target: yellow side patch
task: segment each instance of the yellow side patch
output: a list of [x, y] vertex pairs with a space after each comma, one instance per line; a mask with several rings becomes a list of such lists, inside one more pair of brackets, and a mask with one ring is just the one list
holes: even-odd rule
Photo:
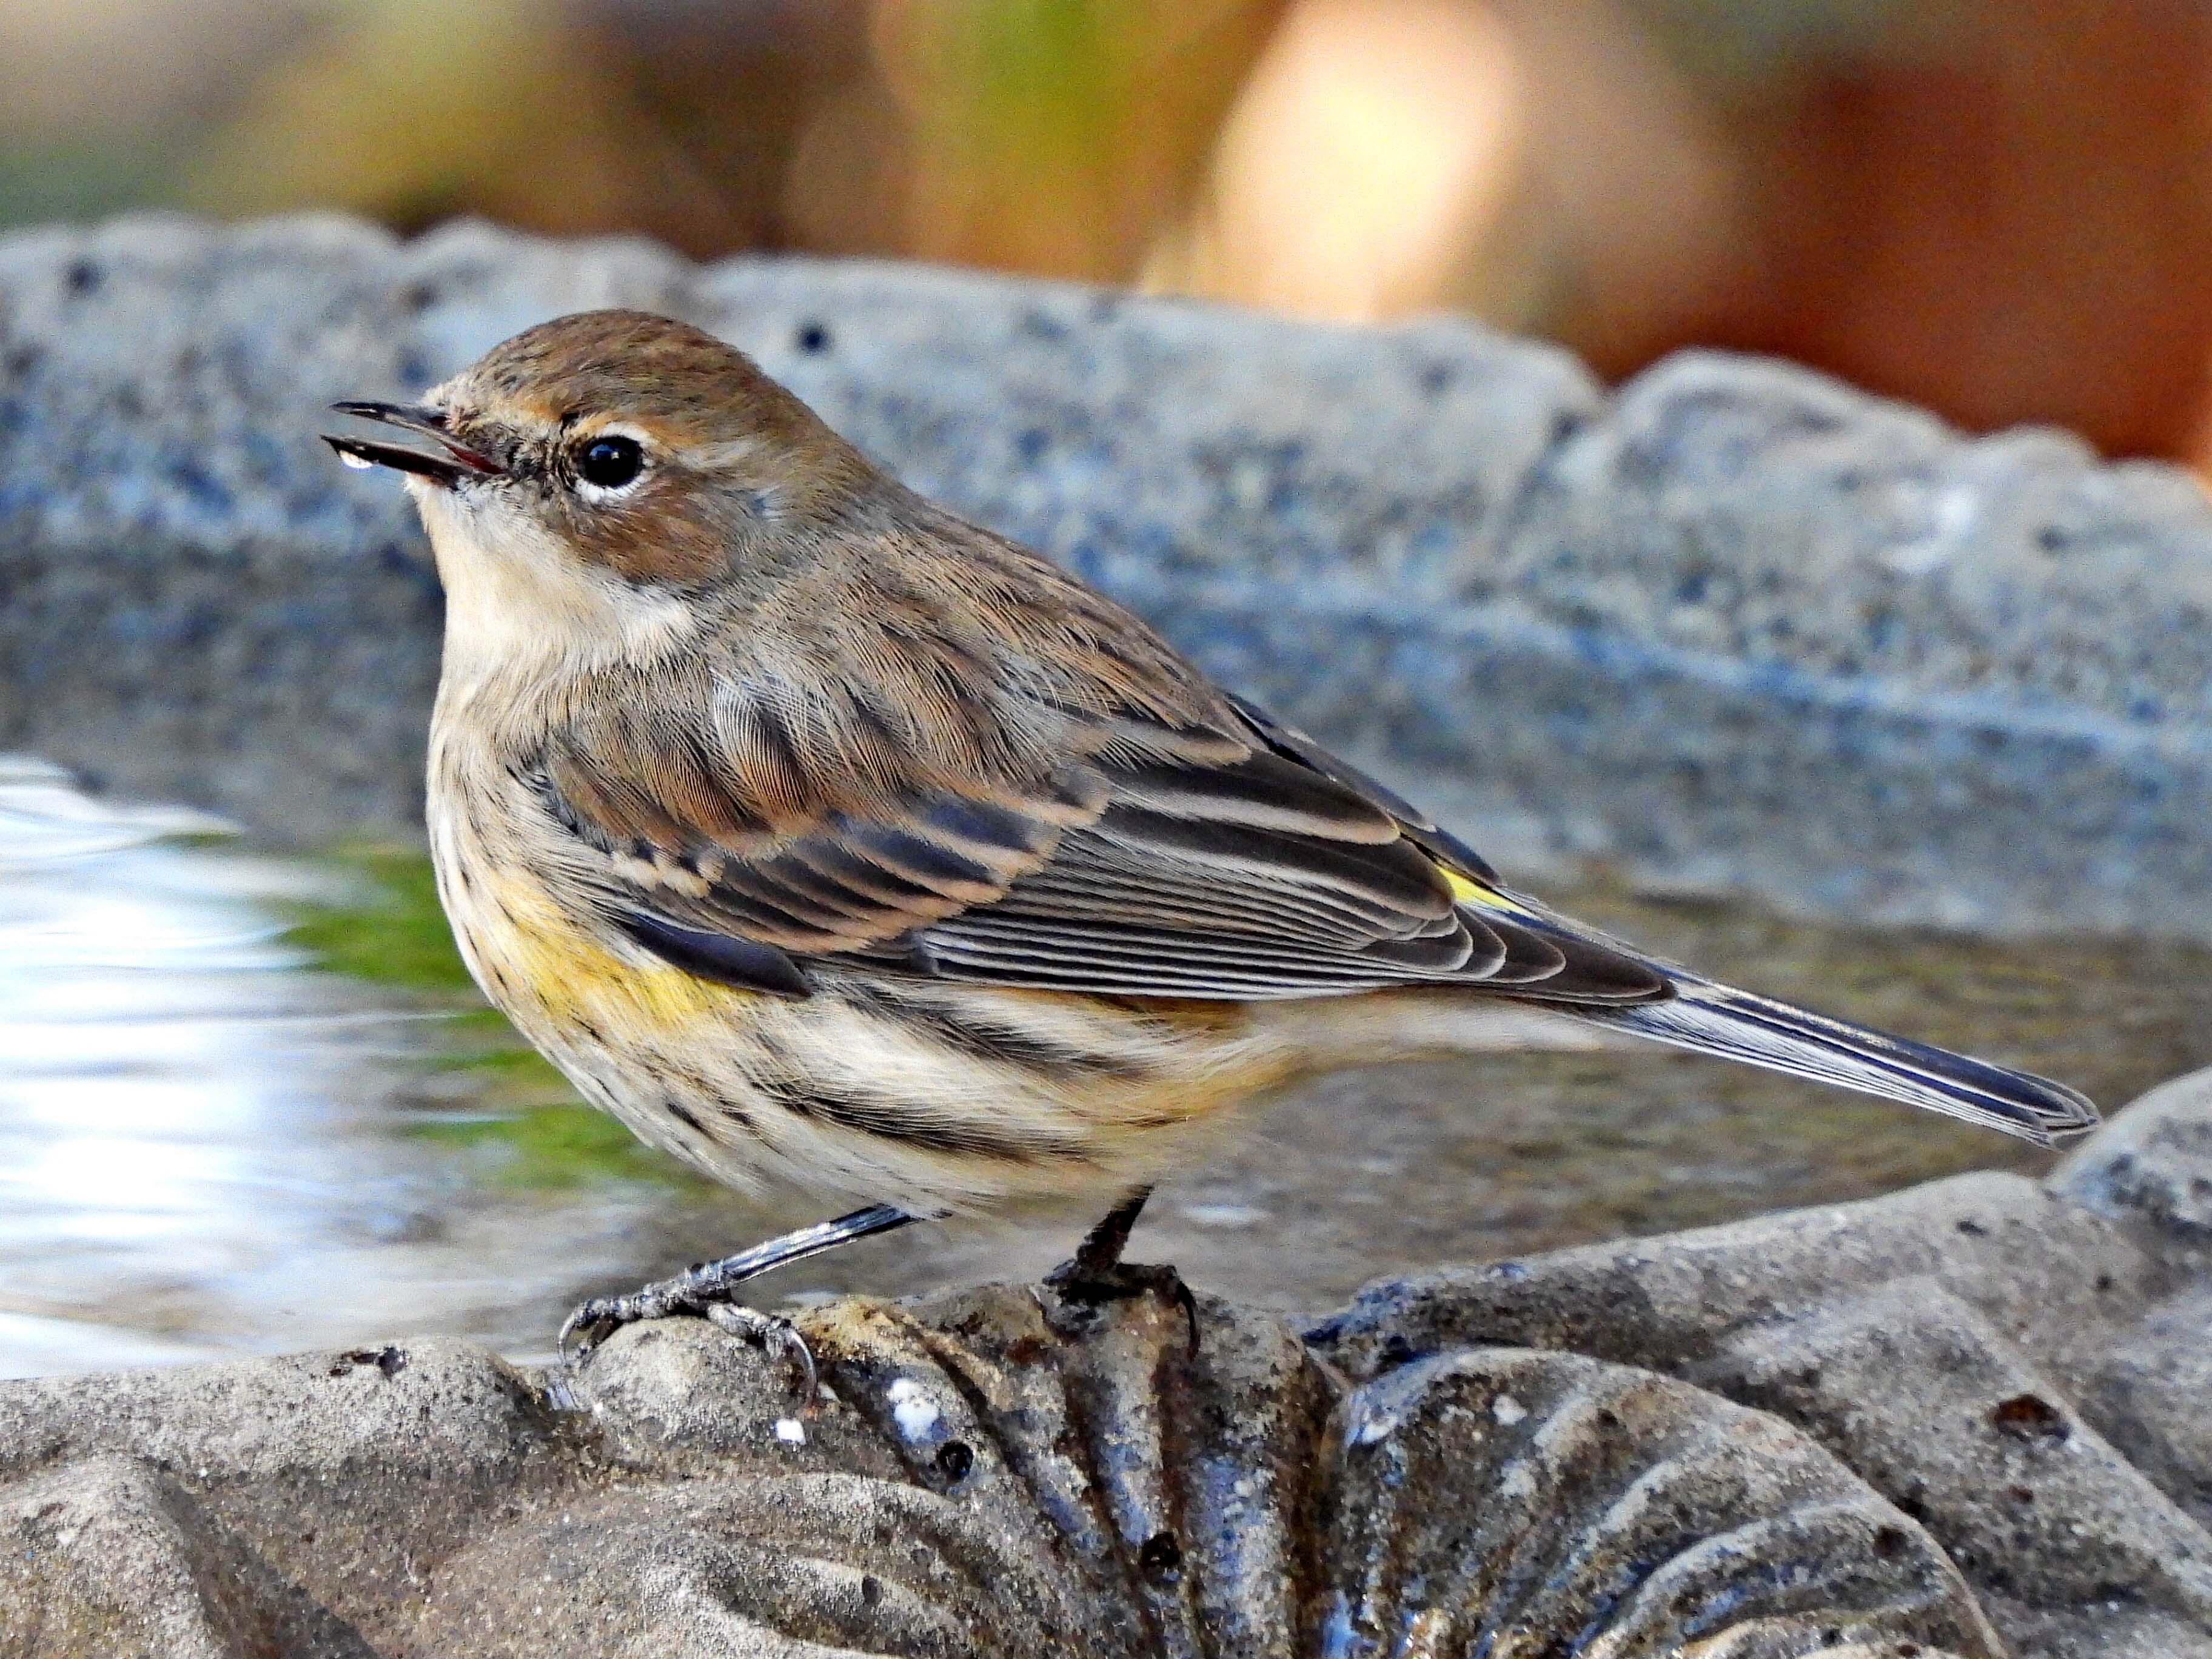
[[1481, 908], [1516, 915], [1531, 915], [1527, 908], [1503, 894], [1456, 871], [1446, 868], [1443, 872], [1455, 900]]
[[587, 1020], [613, 1033], [636, 1034], [678, 1028], [753, 994], [701, 978], [670, 963], [625, 960], [568, 918], [536, 883], [504, 882], [495, 915], [477, 915], [475, 942], [491, 978], [537, 1003], [546, 1018], [562, 1024]]
[[748, 993], [702, 979], [679, 968], [665, 964], [641, 965], [628, 962], [573, 934], [557, 945], [539, 937], [524, 945], [525, 963], [519, 963], [533, 994], [550, 1017], [562, 1020], [592, 1019], [596, 1024], [627, 1030], [633, 1023], [654, 1031], [681, 1027]]

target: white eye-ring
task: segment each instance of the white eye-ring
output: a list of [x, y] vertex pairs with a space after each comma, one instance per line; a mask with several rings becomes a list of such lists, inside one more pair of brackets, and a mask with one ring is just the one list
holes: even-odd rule
[[598, 503], [618, 498], [635, 488], [647, 471], [647, 454], [641, 434], [619, 427], [605, 428], [584, 442], [576, 453], [576, 489], [586, 500]]

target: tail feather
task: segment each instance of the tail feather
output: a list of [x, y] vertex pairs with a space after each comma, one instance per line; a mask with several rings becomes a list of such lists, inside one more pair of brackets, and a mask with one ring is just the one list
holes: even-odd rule
[[2083, 1095], [2057, 1083], [1710, 981], [1677, 975], [1674, 997], [1626, 1006], [1575, 1010], [1589, 1021], [1665, 1043], [1922, 1107], [2046, 1146], [2078, 1135], [2099, 1123], [2097, 1109]]

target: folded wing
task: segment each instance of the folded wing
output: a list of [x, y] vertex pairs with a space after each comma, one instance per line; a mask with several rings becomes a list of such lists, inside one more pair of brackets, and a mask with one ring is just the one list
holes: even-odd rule
[[601, 897], [616, 925], [691, 970], [787, 995], [804, 988], [808, 965], [842, 960], [948, 979], [1100, 994], [1246, 1000], [1346, 994], [1400, 984], [1450, 982], [1566, 1003], [1614, 1006], [1666, 996], [1669, 981], [1656, 967], [1498, 891], [1481, 860], [1370, 781], [1249, 706], [1222, 706], [1218, 721], [1177, 726], [1128, 715], [1087, 723], [1053, 767], [969, 787], [882, 787], [808, 810], [803, 778], [777, 779], [774, 752], [726, 757], [580, 733], [548, 744], [536, 779], [557, 820], [599, 858]]

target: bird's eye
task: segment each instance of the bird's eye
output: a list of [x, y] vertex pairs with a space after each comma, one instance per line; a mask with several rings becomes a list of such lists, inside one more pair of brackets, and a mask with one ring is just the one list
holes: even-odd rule
[[644, 466], [644, 453], [636, 440], [616, 433], [594, 438], [582, 450], [577, 462], [579, 476], [584, 483], [607, 490], [620, 489], [636, 481]]

